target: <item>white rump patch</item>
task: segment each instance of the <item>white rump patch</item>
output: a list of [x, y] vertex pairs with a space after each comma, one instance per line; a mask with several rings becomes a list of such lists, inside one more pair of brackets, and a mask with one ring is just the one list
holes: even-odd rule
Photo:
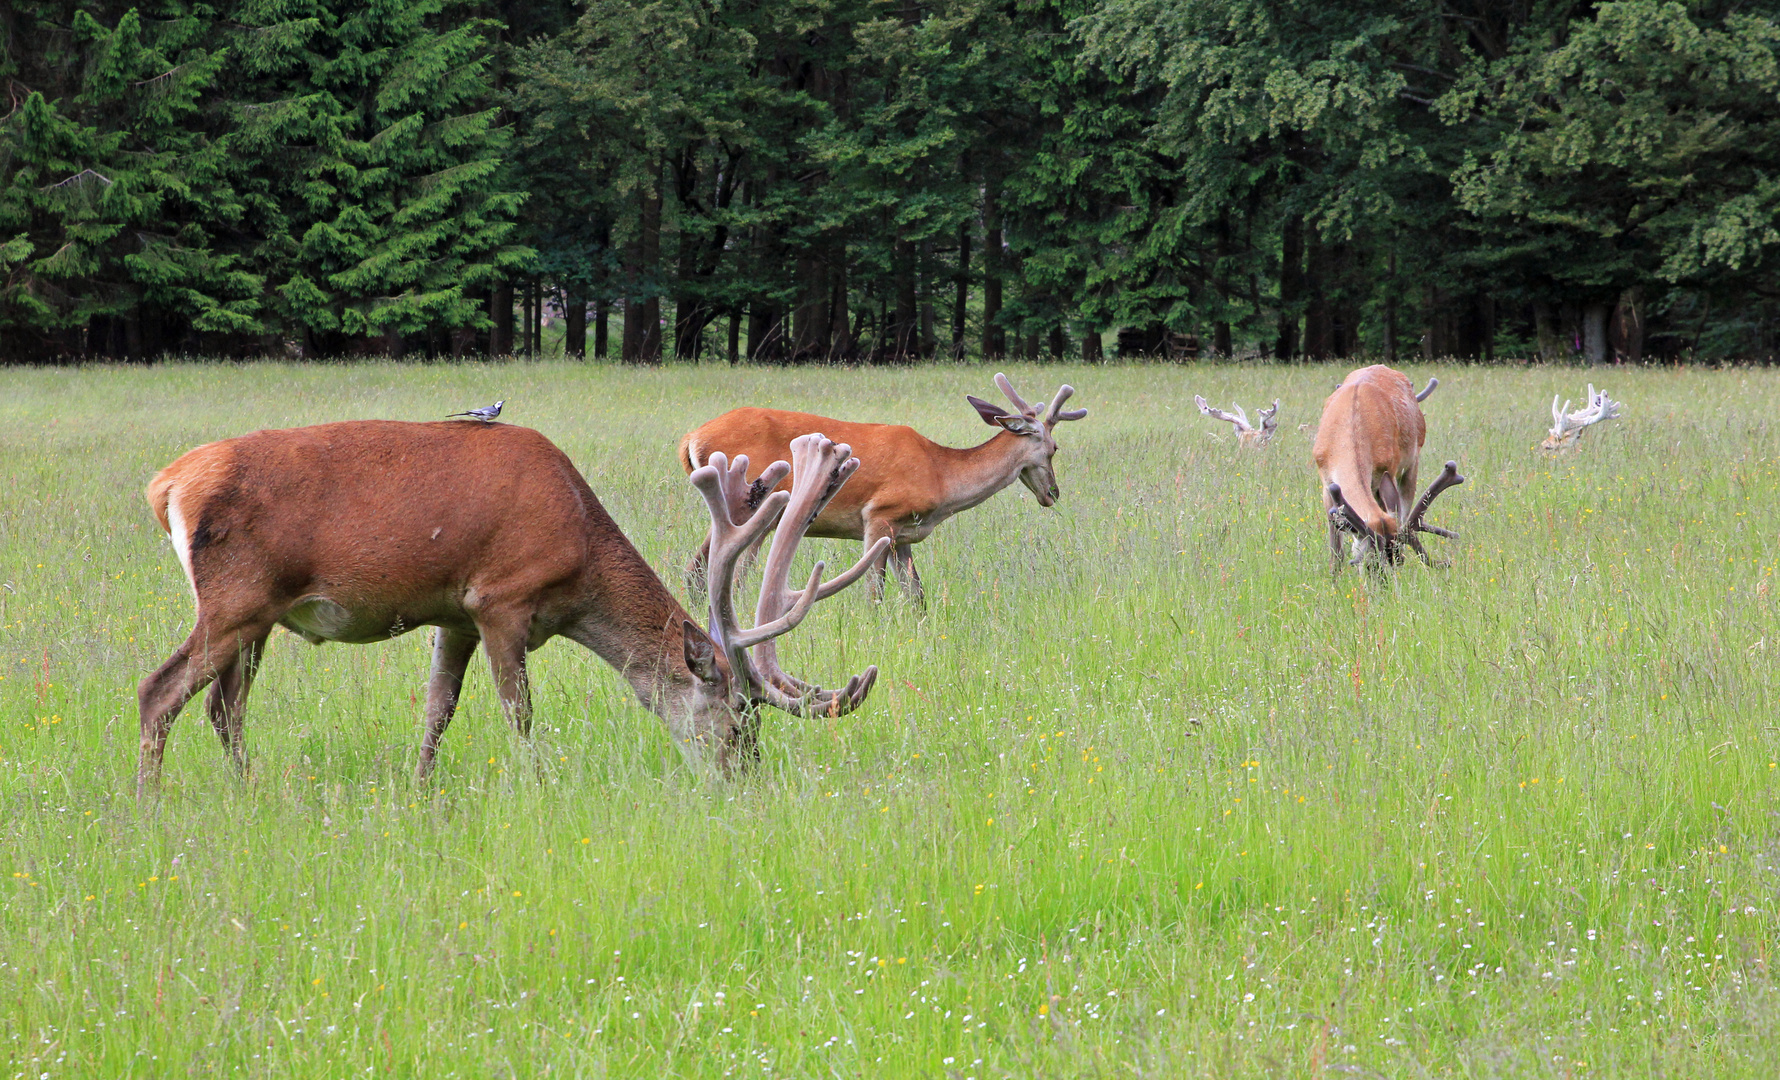
[[180, 492], [176, 488], [169, 492], [168, 507], [169, 533], [180, 563], [186, 575], [196, 603], [199, 600], [195, 582], [190, 545], [190, 531], [179, 503]]

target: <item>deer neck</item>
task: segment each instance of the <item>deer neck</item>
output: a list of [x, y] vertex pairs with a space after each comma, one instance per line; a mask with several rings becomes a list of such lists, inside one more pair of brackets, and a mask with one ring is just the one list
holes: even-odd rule
[[576, 621], [562, 633], [599, 655], [628, 681], [642, 704], [665, 718], [664, 703], [689, 685], [691, 677], [685, 664], [683, 622], [703, 625], [680, 604], [628, 539], [614, 527], [597, 531], [589, 543], [587, 567], [579, 583]]
[[[1378, 503], [1373, 487], [1373, 470], [1363, 467], [1356, 461], [1348, 461], [1332, 470], [1329, 479], [1340, 485], [1343, 498], [1374, 532], [1395, 532], [1395, 520]], [[1394, 526], [1389, 530], [1383, 528], [1388, 520]]]
[[984, 443], [970, 448], [943, 448], [945, 460], [943, 495], [935, 512], [942, 516], [948, 516], [974, 507], [1013, 483], [1027, 462], [1023, 440], [1029, 437], [1002, 431]]

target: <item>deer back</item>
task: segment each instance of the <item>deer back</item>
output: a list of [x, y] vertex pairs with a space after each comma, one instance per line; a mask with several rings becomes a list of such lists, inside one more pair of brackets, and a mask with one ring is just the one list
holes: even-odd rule
[[398, 615], [409, 627], [486, 603], [527, 600], [547, 619], [582, 603], [587, 588], [673, 602], [565, 455], [539, 433], [510, 425], [453, 422], [356, 421], [253, 433], [195, 448], [167, 467], [149, 485], [148, 498], [160, 523], [171, 531], [201, 605], [276, 606], [306, 595], [324, 595], [348, 608]]
[[1375, 531], [1380, 529], [1388, 515], [1378, 506], [1372, 492], [1375, 475], [1384, 474], [1410, 481], [1405, 486], [1411, 488], [1426, 430], [1424, 417], [1408, 377], [1386, 365], [1375, 365], [1354, 371], [1327, 397], [1313, 448], [1313, 456], [1324, 485], [1338, 482], [1347, 500]]
[[[712, 453], [721, 452], [731, 460], [743, 454], [749, 458], [749, 479], [755, 479], [771, 462], [791, 459], [791, 439], [817, 431], [838, 443], [849, 443], [860, 463], [856, 473], [822, 510], [806, 535], [863, 540], [865, 530], [864, 509], [893, 507], [905, 514], [921, 514], [948, 481], [939, 464], [955, 451], [932, 442], [907, 426], [842, 421], [809, 413], [743, 406], [703, 424], [681, 440], [681, 462], [689, 472], [704, 465]], [[776, 489], [789, 491], [794, 479], [787, 477]]]

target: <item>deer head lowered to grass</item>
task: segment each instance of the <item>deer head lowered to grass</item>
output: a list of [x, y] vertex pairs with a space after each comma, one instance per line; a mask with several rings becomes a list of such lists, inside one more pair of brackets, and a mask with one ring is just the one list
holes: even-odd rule
[[[986, 424], [1001, 429], [988, 441], [969, 449], [942, 446], [901, 425], [846, 422], [806, 413], [753, 407], [738, 408], [708, 422], [684, 437], [679, 448], [682, 464], [690, 473], [722, 454], [766, 462], [782, 456], [789, 439], [797, 432], [819, 430], [858, 449], [863, 463], [846, 489], [829, 502], [807, 528], [809, 536], [863, 540], [876, 554], [869, 586], [874, 596], [881, 595], [882, 572], [887, 560], [915, 600], [921, 597], [921, 582], [913, 564], [912, 545], [926, 539], [945, 519], [979, 504], [1019, 479], [1043, 507], [1053, 506], [1060, 494], [1053, 466], [1055, 425], [1085, 417], [1086, 409], [1065, 410], [1062, 405], [1075, 393], [1070, 385], [1061, 386], [1044, 412], [1019, 397], [1004, 373], [994, 377], [1012, 409], [967, 395], [967, 400]], [[709, 553], [702, 549], [694, 559], [688, 575], [696, 592]], [[751, 482], [756, 499], [774, 487], [762, 477]], [[886, 539], [895, 546], [878, 547]]]
[[1552, 406], [1553, 425], [1540, 448], [1545, 451], [1560, 451], [1576, 449], [1583, 431], [1588, 427], [1608, 419], [1617, 418], [1622, 404], [1611, 400], [1605, 391], [1598, 392], [1589, 383], [1587, 406], [1574, 412], [1569, 411], [1571, 402], [1566, 399], [1560, 408], [1558, 395], [1554, 395]]
[[1454, 462], [1448, 461], [1440, 476], [1410, 509], [1416, 490], [1420, 453], [1427, 427], [1419, 404], [1439, 385], [1435, 378], [1418, 394], [1403, 373], [1380, 364], [1353, 371], [1326, 400], [1313, 451], [1327, 509], [1332, 573], [1340, 573], [1343, 534], [1354, 538], [1352, 561], [1356, 566], [1372, 554], [1393, 565], [1400, 562], [1405, 544], [1427, 560], [1428, 556], [1416, 534], [1420, 531], [1455, 539], [1457, 534], [1423, 522], [1426, 511], [1441, 492], [1464, 482]]
[[1277, 416], [1280, 406], [1279, 400], [1275, 399], [1271, 407], [1263, 410], [1258, 414], [1259, 426], [1251, 426], [1246, 414], [1239, 404], [1233, 404], [1234, 415], [1213, 407], [1201, 396], [1195, 396], [1195, 402], [1200, 412], [1209, 417], [1232, 424], [1236, 432], [1240, 447], [1261, 447], [1270, 443], [1277, 426]]
[[[756, 750], [756, 705], [765, 703], [798, 715], [846, 713], [863, 703], [877, 675], [873, 666], [838, 689], [822, 690], [782, 672], [772, 645], [804, 618], [813, 603], [856, 581], [889, 543], [881, 540], [849, 571], [823, 584], [819, 562], [806, 588], [793, 594], [786, 583], [792, 554], [808, 525], [860, 465], [847, 447], [812, 433], [790, 441], [793, 464], [777, 461], [762, 473], [775, 484], [796, 469], [793, 487], [750, 502], [732, 481], [747, 465], [714, 461], [690, 478], [709, 503], [714, 574], [709, 631], [700, 629], [615, 524], [566, 455], [537, 431], [497, 423], [360, 421], [260, 432], [195, 448], [161, 471], [148, 486], [148, 501], [172, 541], [197, 601], [195, 628], [170, 658], [140, 683], [139, 793], [155, 789], [171, 724], [183, 705], [210, 683], [205, 711], [235, 765], [245, 770], [244, 705], [268, 636], [279, 624], [314, 642], [375, 643], [423, 625], [436, 626], [418, 774], [429, 773], [477, 643], [485, 645], [503, 711], [523, 736], [532, 716], [526, 655], [559, 634], [590, 648], [623, 674], [642, 703], [663, 718], [674, 740], [691, 757], [710, 751], [725, 772], [745, 764]], [[754, 628], [739, 627], [729, 587], [736, 558], [778, 523]]]

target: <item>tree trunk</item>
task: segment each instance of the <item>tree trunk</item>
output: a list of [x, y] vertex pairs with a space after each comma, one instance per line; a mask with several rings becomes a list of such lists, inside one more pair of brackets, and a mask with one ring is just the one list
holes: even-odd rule
[[1211, 280], [1219, 300], [1218, 313], [1212, 325], [1212, 352], [1219, 357], [1228, 358], [1233, 352], [1233, 339], [1231, 325], [1228, 318], [1231, 296], [1228, 276], [1231, 240], [1230, 214], [1226, 211], [1220, 213], [1215, 226], [1214, 262], [1212, 270]]
[[[141, 362], [144, 354], [140, 307], [133, 304], [127, 311], [124, 317], [125, 346], [127, 359], [133, 363]], [[299, 329], [300, 339], [307, 346], [308, 331], [306, 326]], [[303, 355], [304, 360], [311, 357], [306, 350]]]
[[1426, 319], [1426, 330], [1422, 340], [1423, 360], [1431, 360], [1450, 355], [1452, 350], [1447, 329], [1442, 295], [1437, 286], [1429, 285], [1426, 289], [1427, 306]]
[[1104, 358], [1101, 336], [1097, 331], [1088, 331], [1083, 333], [1082, 342], [1082, 361], [1093, 363], [1101, 362]]
[[1497, 327], [1497, 314], [1496, 303], [1493, 295], [1486, 292], [1479, 294], [1477, 301], [1477, 314], [1480, 342], [1479, 356], [1486, 363], [1493, 363], [1495, 356], [1495, 342]]
[[1282, 228], [1282, 252], [1279, 282], [1280, 304], [1277, 335], [1274, 350], [1275, 358], [1283, 360], [1291, 359], [1299, 354], [1299, 306], [1301, 302], [1304, 248], [1302, 219], [1297, 215], [1290, 215]]
[[597, 359], [606, 359], [609, 354], [609, 316], [610, 304], [606, 299], [595, 300], [594, 307], [594, 354]]
[[1003, 293], [1001, 275], [1003, 256], [1003, 239], [998, 201], [998, 189], [993, 181], [985, 187], [984, 204], [985, 244], [983, 253], [984, 297], [982, 354], [984, 359], [997, 360], [1006, 356], [1006, 331], [999, 324]]
[[1320, 235], [1314, 233], [1306, 240], [1306, 269], [1302, 284], [1305, 306], [1302, 352], [1308, 359], [1321, 360], [1339, 355], [1329, 294], [1332, 284], [1330, 270], [1330, 247], [1322, 242]]
[[1540, 360], [1547, 362], [1557, 361], [1563, 356], [1562, 339], [1553, 305], [1546, 301], [1534, 301], [1532, 306], [1534, 319], [1537, 355]]
[[783, 338], [780, 313], [769, 305], [758, 303], [750, 306], [748, 333], [748, 354], [751, 360], [766, 361], [780, 358], [783, 353]]
[[918, 354], [919, 345], [917, 317], [917, 254], [915, 245], [910, 241], [898, 238], [894, 246], [895, 308], [893, 323], [888, 329], [893, 358], [900, 362], [914, 359]]
[[839, 246], [839, 257], [829, 274], [830, 288], [831, 293], [827, 307], [827, 327], [828, 355], [831, 360], [843, 361], [853, 354], [853, 345], [850, 329], [848, 305], [848, 282], [845, 247], [844, 243]]
[[661, 250], [662, 200], [658, 184], [644, 189], [641, 226], [642, 270], [648, 295], [642, 301], [642, 323], [637, 360], [647, 363], [659, 363], [662, 358], [661, 308], [659, 289], [659, 273]]
[[727, 361], [732, 366], [738, 362], [739, 356], [739, 342], [741, 318], [740, 308], [735, 308], [730, 311], [729, 316], [727, 334]]
[[797, 300], [791, 316], [791, 354], [794, 361], [804, 361], [826, 353], [825, 333], [827, 304], [830, 299], [822, 261], [815, 253], [806, 253], [797, 260], [796, 273], [799, 288]]
[[1063, 361], [1067, 345], [1063, 326], [1059, 324], [1053, 326], [1049, 333], [1049, 346], [1052, 359], [1059, 363]]
[[532, 332], [537, 291], [535, 279], [527, 278], [522, 285], [522, 302], [521, 341], [519, 351], [520, 355], [529, 357], [533, 355], [533, 337]]
[[1384, 305], [1383, 350], [1386, 363], [1395, 364], [1398, 358], [1397, 323], [1397, 257], [1394, 247], [1387, 256], [1387, 278]]
[[931, 239], [922, 243], [919, 253], [918, 286], [920, 295], [919, 310], [919, 332], [920, 354], [923, 359], [931, 358], [937, 352], [937, 339], [935, 325], [935, 306], [933, 300], [933, 281], [932, 277], [933, 249]]
[[971, 230], [968, 222], [960, 225], [958, 233], [959, 250], [957, 271], [955, 277], [955, 294], [951, 324], [951, 345], [953, 358], [961, 361], [965, 353], [965, 339], [968, 315], [969, 281], [971, 241]]
[[490, 315], [493, 321], [490, 342], [490, 354], [494, 356], [512, 355], [514, 340], [514, 300], [512, 283], [504, 279], [492, 289], [490, 300]]
[[586, 354], [586, 297], [579, 287], [569, 290], [565, 315], [565, 355], [577, 359], [584, 359]]
[[1584, 352], [1590, 364], [1604, 364], [1608, 358], [1607, 333], [1608, 323], [1612, 310], [1611, 305], [1601, 302], [1590, 302], [1583, 309], [1583, 334]]
[[1617, 359], [1627, 362], [1641, 361], [1645, 330], [1641, 288], [1633, 287], [1623, 291], [1614, 310], [1610, 326], [1610, 344]]

